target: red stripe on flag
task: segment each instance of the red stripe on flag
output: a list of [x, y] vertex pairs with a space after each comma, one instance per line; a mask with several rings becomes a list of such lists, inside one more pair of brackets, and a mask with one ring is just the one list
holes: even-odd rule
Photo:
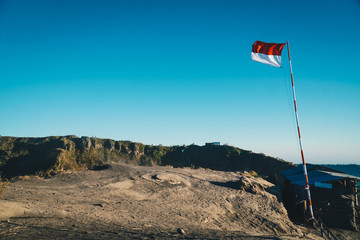
[[270, 55], [274, 55], [281, 56], [282, 49], [284, 48], [285, 44], [286, 43], [281, 44], [273, 43], [267, 43], [259, 41], [257, 41], [253, 44], [252, 48], [252, 52], [256, 53], [260, 53]]

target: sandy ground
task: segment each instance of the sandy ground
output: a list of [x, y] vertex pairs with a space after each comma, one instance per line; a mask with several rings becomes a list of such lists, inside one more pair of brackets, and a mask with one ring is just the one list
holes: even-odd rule
[[[273, 189], [273, 185], [260, 178], [253, 178], [248, 173], [215, 171], [206, 169], [185, 169], [166, 167], [146, 167], [121, 164], [112, 164], [109, 168], [96, 171], [85, 170], [60, 173], [50, 178], [44, 179], [33, 177], [27, 177], [15, 182], [7, 183], [0, 194], [0, 239], [322, 239], [317, 232], [292, 223], [288, 218], [285, 209], [276, 196], [266, 190]], [[335, 234], [346, 236], [339, 239], [359, 239], [357, 233], [339, 231]]]

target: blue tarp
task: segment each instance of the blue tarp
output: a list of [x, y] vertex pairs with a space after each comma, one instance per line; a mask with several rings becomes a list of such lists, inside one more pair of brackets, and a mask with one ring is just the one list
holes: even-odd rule
[[[318, 182], [323, 182], [321, 183], [331, 182], [339, 179], [348, 178], [353, 179], [357, 181], [360, 181], [359, 177], [354, 176], [335, 170], [317, 165], [307, 164], [307, 166], [309, 185], [315, 184], [313, 183]], [[297, 167], [283, 171], [281, 174], [290, 181], [292, 182], [290, 183], [296, 184], [302, 186], [306, 186], [305, 179], [303, 172], [303, 167], [302, 165]]]
[[[286, 177], [291, 175], [300, 174], [298, 173], [303, 173], [303, 165], [298, 165], [298, 166], [293, 168], [282, 171], [281, 174]], [[312, 164], [308, 164], [306, 165], [307, 167], [307, 171], [309, 171], [317, 166]]]

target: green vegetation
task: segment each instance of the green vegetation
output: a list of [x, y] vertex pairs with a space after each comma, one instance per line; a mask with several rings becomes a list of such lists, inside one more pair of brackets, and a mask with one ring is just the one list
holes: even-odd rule
[[3, 179], [8, 179], [19, 176], [29, 175], [50, 176], [57, 172], [65, 170], [94, 169], [105, 164], [113, 162], [120, 162], [146, 166], [161, 165], [167, 165], [175, 167], [207, 168], [216, 170], [231, 171], [252, 170], [261, 176], [268, 176], [270, 181], [276, 181], [280, 171], [294, 166], [293, 164], [261, 154], [254, 153], [230, 146], [225, 145], [221, 146], [198, 146], [194, 145], [186, 146], [153, 146], [127, 141], [117, 141], [109, 139], [105, 139], [84, 137], [79, 138], [72, 135], [70, 136], [57, 136], [41, 138], [30, 138], [0, 137], [0, 177]]

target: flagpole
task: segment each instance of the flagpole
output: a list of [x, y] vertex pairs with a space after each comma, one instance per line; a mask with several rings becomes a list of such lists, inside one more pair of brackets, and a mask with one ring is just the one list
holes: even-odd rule
[[287, 45], [288, 53], [290, 68], [291, 77], [292, 85], [292, 89], [294, 102], [294, 106], [296, 119], [298, 133], [299, 141], [300, 148], [303, 165], [303, 170], [306, 184], [305, 189], [307, 193], [307, 196], [309, 204], [309, 208], [310, 216], [309, 220], [311, 221], [314, 220], [314, 216], [312, 206], [312, 204], [310, 192], [310, 188], [308, 180], [307, 168], [306, 166], [304, 154], [301, 137], [300, 130], [298, 114], [297, 110], [296, 99], [294, 83], [293, 76], [291, 61], [290, 54], [289, 43], [287, 40]]

